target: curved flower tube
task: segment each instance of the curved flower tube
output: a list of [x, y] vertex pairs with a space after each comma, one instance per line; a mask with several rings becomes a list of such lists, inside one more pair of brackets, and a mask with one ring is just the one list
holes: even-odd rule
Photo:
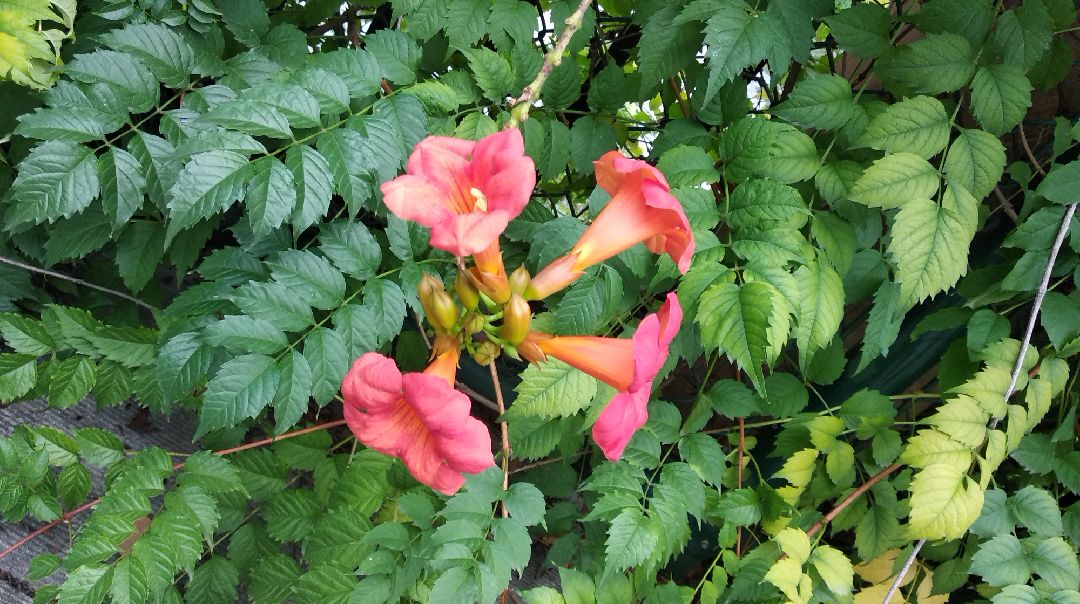
[[593, 438], [610, 461], [618, 459], [635, 432], [648, 420], [647, 404], [651, 394], [653, 380], [667, 359], [671, 342], [677, 333], [682, 320], [682, 311], [675, 293], [669, 293], [664, 303], [656, 313], [649, 314], [641, 321], [631, 339], [621, 339], [590, 336], [552, 336], [532, 331], [527, 340], [544, 354], [554, 357], [603, 381], [619, 391], [604, 408], [593, 427]]
[[613, 197], [566, 255], [555, 260], [533, 277], [528, 294], [531, 299], [541, 299], [565, 287], [582, 275], [584, 270], [640, 243], [655, 253], [668, 253], [684, 274], [688, 269], [695, 245], [689, 223], [679, 201], [670, 194], [670, 188], [662, 173], [644, 161], [624, 157], [618, 151], [610, 151], [595, 162], [597, 183]]
[[459, 351], [453, 346], [437, 356], [425, 372], [401, 374], [393, 360], [377, 353], [366, 353], [357, 360], [347, 374], [342, 385], [345, 418], [348, 426], [362, 443], [372, 449], [401, 459], [417, 480], [444, 494], [453, 494], [465, 483], [463, 473], [477, 473], [494, 465], [490, 435], [484, 423], [470, 415], [470, 399], [453, 388]]
[[430, 245], [462, 257], [482, 252], [492, 247], [509, 222], [518, 215], [527, 204], [536, 180], [534, 163], [524, 152], [523, 138], [517, 129], [509, 129], [495, 133], [475, 142], [450, 137], [430, 136], [420, 142], [409, 157], [406, 173], [381, 185], [385, 204], [399, 218], [414, 221], [431, 229]]

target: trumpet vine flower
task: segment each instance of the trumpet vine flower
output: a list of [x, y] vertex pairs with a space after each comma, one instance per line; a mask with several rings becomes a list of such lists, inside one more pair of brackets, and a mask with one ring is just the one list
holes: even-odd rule
[[592, 222], [568, 254], [555, 260], [535, 276], [527, 293], [531, 299], [541, 299], [565, 287], [582, 275], [584, 270], [640, 243], [655, 253], [667, 253], [675, 262], [681, 272], [687, 272], [695, 246], [689, 223], [680, 203], [671, 193], [667, 181], [659, 170], [643, 161], [624, 157], [618, 151], [610, 151], [595, 162], [597, 183], [613, 197]]
[[444, 494], [453, 494], [464, 484], [464, 473], [478, 473], [494, 465], [490, 435], [484, 423], [470, 415], [470, 399], [454, 388], [459, 349], [454, 345], [438, 355], [425, 372], [402, 374], [393, 360], [377, 353], [366, 353], [356, 361], [345, 377], [342, 389], [346, 422], [358, 439], [369, 448], [401, 459], [417, 480]]
[[552, 336], [532, 331], [527, 341], [544, 354], [554, 357], [603, 381], [619, 391], [603, 409], [592, 429], [593, 438], [609, 460], [615, 460], [619, 458], [635, 432], [648, 420], [647, 404], [651, 394], [653, 381], [668, 357], [670, 343], [677, 333], [682, 320], [682, 311], [675, 293], [669, 293], [661, 309], [643, 318], [631, 339], [608, 338], [591, 336]]
[[517, 129], [508, 129], [490, 135], [476, 142], [449, 137], [429, 136], [417, 145], [407, 161], [407, 173], [381, 185], [385, 204], [399, 218], [416, 222], [431, 229], [430, 245], [461, 257], [476, 254], [497, 246], [497, 240], [509, 222], [519, 214], [528, 202], [536, 180], [534, 163], [524, 152], [523, 138]]

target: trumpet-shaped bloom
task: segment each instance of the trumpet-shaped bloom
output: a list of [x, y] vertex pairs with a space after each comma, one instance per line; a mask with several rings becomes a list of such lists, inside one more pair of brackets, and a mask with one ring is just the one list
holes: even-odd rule
[[601, 412], [592, 432], [594, 439], [609, 460], [618, 460], [633, 435], [647, 420], [647, 404], [651, 394], [653, 380], [667, 359], [671, 342], [677, 333], [682, 320], [682, 310], [674, 293], [669, 293], [661, 309], [643, 318], [631, 340], [586, 336], [549, 336], [532, 332], [529, 339], [545, 354], [559, 359], [603, 381], [619, 391]]
[[595, 162], [597, 183], [613, 197], [594, 220], [568, 254], [554, 261], [534, 277], [529, 292], [531, 298], [540, 299], [563, 288], [581, 275], [585, 269], [640, 243], [655, 253], [668, 253], [684, 274], [688, 269], [695, 245], [688, 220], [679, 201], [670, 192], [670, 188], [662, 173], [644, 161], [627, 158], [612, 150]]
[[342, 389], [346, 422], [358, 439], [369, 448], [401, 459], [417, 480], [444, 494], [454, 494], [464, 483], [463, 473], [477, 473], [494, 465], [489, 431], [481, 421], [470, 416], [469, 398], [453, 388], [458, 352], [454, 349], [439, 355], [425, 373], [401, 373], [393, 360], [377, 353], [366, 353], [356, 361], [345, 377]]
[[517, 129], [499, 131], [476, 142], [431, 135], [420, 142], [408, 159], [407, 173], [381, 185], [386, 206], [400, 218], [417, 222], [431, 229], [430, 245], [460, 256], [468, 256], [482, 251], [493, 245], [507, 225], [527, 204], [536, 180], [534, 162], [525, 155], [522, 136]]

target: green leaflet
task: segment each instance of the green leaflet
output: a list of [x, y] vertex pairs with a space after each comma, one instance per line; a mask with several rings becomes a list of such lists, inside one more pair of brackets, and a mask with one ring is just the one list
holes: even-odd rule
[[701, 327], [703, 343], [712, 348], [717, 348], [747, 372], [759, 393], [765, 393], [764, 376], [760, 366], [773, 362], [779, 354], [781, 346], [786, 342], [789, 326], [789, 306], [777, 289], [766, 283], [754, 282], [740, 286], [732, 283], [721, 283], [710, 286], [701, 297], [696, 321]]

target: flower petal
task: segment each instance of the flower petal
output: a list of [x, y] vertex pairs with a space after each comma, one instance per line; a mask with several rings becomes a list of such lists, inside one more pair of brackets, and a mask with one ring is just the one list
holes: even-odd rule
[[656, 168], [644, 161], [625, 157], [619, 152], [614, 150], [606, 153], [598, 160], [594, 162], [596, 178], [598, 185], [613, 196], [629, 177], [645, 180], [652, 180], [661, 184], [667, 190], [671, 190], [663, 174]]
[[413, 221], [430, 228], [453, 215], [444, 193], [424, 179], [418, 176], [405, 174], [381, 185], [384, 201], [390, 211], [403, 220]]
[[449, 252], [457, 256], [468, 256], [485, 250], [494, 242], [505, 229], [510, 220], [507, 213], [500, 211], [485, 213], [453, 214], [432, 228], [429, 242], [432, 247]]
[[647, 405], [652, 385], [650, 381], [640, 388], [615, 395], [601, 412], [592, 430], [593, 438], [609, 460], [618, 460], [634, 434], [648, 420]]

